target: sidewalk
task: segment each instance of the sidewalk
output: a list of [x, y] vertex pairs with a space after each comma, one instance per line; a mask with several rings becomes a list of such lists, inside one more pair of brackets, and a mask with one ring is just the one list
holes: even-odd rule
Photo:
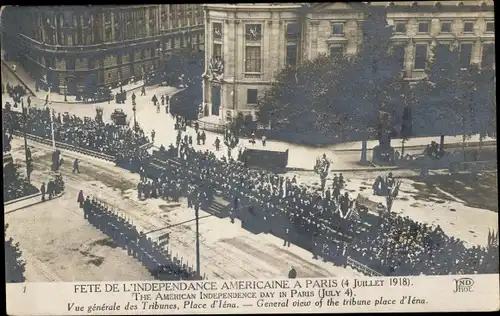
[[[15, 76], [23, 84], [30, 94], [41, 101], [45, 101], [48, 91], [42, 90], [41, 89], [36, 93], [35, 79], [30, 76], [19, 63], [11, 61], [6, 62], [2, 59], [3, 70], [5, 69]], [[84, 104], [84, 101], [77, 101], [75, 96], [66, 96], [67, 101], [64, 100], [64, 96], [58, 93], [52, 92], [50, 96], [52, 103], [79, 104]], [[135, 82], [127, 84], [122, 86], [123, 91], [129, 92], [141, 88], [144, 84], [144, 80], [139, 80]], [[120, 87], [111, 90], [113, 95], [116, 96], [116, 93], [120, 91]], [[16, 65], [16, 70], [15, 72], [11, 66]], [[105, 101], [99, 103], [107, 103]]]
[[[413, 149], [427, 146], [433, 141], [440, 143], [440, 139], [439, 135], [434, 137], [421, 137], [411, 138], [404, 143], [405, 149]], [[326, 148], [335, 151], [361, 151], [362, 145], [362, 141], [357, 142], [349, 142], [332, 145]], [[444, 143], [446, 147], [460, 147], [462, 144], [462, 135], [458, 135], [456, 136], [445, 136]], [[475, 134], [465, 141], [466, 146], [478, 146], [479, 142], [479, 134]], [[393, 148], [399, 149], [402, 147], [402, 143], [401, 139], [392, 139], [391, 144]], [[488, 137], [484, 137], [483, 142], [484, 146], [496, 144], [496, 139]], [[371, 140], [367, 142], [367, 149], [369, 150], [378, 145], [378, 140]], [[457, 145], [455, 146], [449, 146], [451, 145]]]

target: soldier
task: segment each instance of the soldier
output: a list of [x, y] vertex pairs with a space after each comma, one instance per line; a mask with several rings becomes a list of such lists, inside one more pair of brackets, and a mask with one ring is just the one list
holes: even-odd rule
[[80, 173], [79, 168], [79, 162], [77, 157], [75, 160], [74, 160], [72, 173], [75, 173], [76, 170], [78, 172], [76, 173]]

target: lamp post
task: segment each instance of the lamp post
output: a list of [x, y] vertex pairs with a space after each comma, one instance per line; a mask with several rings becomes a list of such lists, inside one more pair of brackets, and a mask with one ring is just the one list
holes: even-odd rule
[[196, 229], [196, 268], [197, 276], [200, 277], [201, 277], [200, 266], [200, 250], [199, 231], [199, 205], [197, 205], [195, 209]]
[[134, 122], [134, 131], [136, 131], [137, 124], [136, 117], [136, 106], [135, 101], [132, 102], [134, 102], [132, 110], [133, 110]]
[[68, 83], [68, 79], [66, 76], [65, 80], [65, 84], [64, 97], [64, 101], [67, 102], [67, 95]]
[[27, 142], [27, 110], [24, 106], [24, 102], [21, 102], [22, 109], [23, 123], [23, 134], [25, 150], [25, 161], [26, 165], [27, 179], [28, 183], [30, 183], [30, 177], [32, 165], [31, 164], [31, 158], [29, 154], [29, 150]]

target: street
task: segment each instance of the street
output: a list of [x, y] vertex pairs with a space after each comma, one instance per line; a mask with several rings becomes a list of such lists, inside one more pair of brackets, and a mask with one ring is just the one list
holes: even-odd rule
[[[51, 213], [55, 209], [55, 216], [64, 216], [79, 217], [82, 224], [85, 222], [76, 202], [78, 190], [83, 190], [85, 195], [95, 196], [113, 206], [115, 210], [131, 220], [141, 230], [155, 238], [166, 232], [170, 233], [170, 246], [174, 254], [189, 264], [195, 263], [194, 211], [186, 207], [184, 202], [181, 206], [171, 205], [160, 199], [139, 201], [135, 189], [139, 176], [117, 167], [110, 163], [68, 152], [63, 152], [64, 157], [69, 161], [77, 157], [81, 160], [80, 174], [72, 174], [71, 165], [65, 163], [61, 169], [66, 185], [66, 191], [63, 197], [50, 202], [39, 204], [36, 209], [44, 209], [43, 213], [28, 209], [9, 214], [5, 220], [12, 227], [18, 226], [14, 239], [20, 239], [21, 222], [26, 218], [11, 215], [26, 213], [36, 217], [32, 221], [44, 221], [38, 217], [43, 215], [47, 221]], [[201, 273], [210, 279], [233, 279], [280, 278], [286, 275], [292, 265], [301, 277], [359, 275], [350, 268], [345, 269], [326, 262], [312, 259], [312, 253], [293, 245], [288, 248], [282, 247], [283, 241], [271, 235], [263, 234], [255, 235], [242, 228], [238, 220], [232, 225], [228, 219], [220, 219], [200, 210]], [[41, 248], [40, 253], [51, 254], [54, 250], [49, 242], [44, 250], [45, 241], [58, 238], [63, 242], [65, 234], [73, 232], [73, 238], [83, 245], [94, 243], [95, 229], [86, 224], [87, 228], [74, 231], [67, 225], [57, 222], [39, 230], [33, 225], [33, 235], [24, 237], [25, 243], [38, 240], [37, 246]], [[50, 167], [50, 148], [37, 143], [29, 142], [34, 160], [34, 170], [32, 177], [40, 182], [48, 178]], [[23, 140], [15, 138], [13, 142], [13, 153], [16, 163], [22, 164]], [[63, 265], [69, 264], [75, 258], [68, 255], [67, 259], [61, 258]], [[96, 256], [95, 248], [89, 247], [88, 252]], [[43, 257], [37, 253], [32, 255], [42, 261]], [[126, 257], [126, 251], [113, 249], [121, 253]], [[79, 259], [86, 260], [74, 250]], [[47, 235], [44, 229], [50, 229], [51, 233]], [[111, 276], [116, 280], [120, 280], [119, 276]], [[53, 273], [57, 273], [57, 268], [53, 267]], [[49, 209], [45, 203], [51, 203]]]

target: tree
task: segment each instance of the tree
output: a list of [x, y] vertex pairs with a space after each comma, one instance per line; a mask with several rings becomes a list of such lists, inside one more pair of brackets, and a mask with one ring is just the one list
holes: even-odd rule
[[304, 61], [297, 67], [288, 67], [277, 74], [275, 82], [259, 102], [259, 120], [266, 125], [269, 121], [276, 130], [284, 126], [291, 130], [302, 132], [310, 130], [328, 135], [334, 135], [344, 139], [351, 138], [356, 134], [364, 138], [378, 128], [380, 139], [389, 132], [381, 129], [385, 125], [379, 123], [380, 112], [391, 113], [398, 108], [395, 100], [400, 97], [395, 95], [391, 85], [402, 80], [403, 51], [393, 49], [392, 39], [392, 28], [387, 23], [385, 9], [371, 6], [364, 6], [365, 19], [361, 26], [363, 33], [358, 53], [354, 55], [337, 56], [329, 57], [321, 55], [311, 61]]
[[[25, 267], [26, 263], [21, 257], [22, 253], [19, 247], [19, 243], [14, 243], [12, 238], [7, 239], [9, 240], [5, 240], [5, 267], [6, 283], [18, 283], [25, 282]], [[4, 234], [6, 237], [6, 232], [8, 227], [8, 223], [4, 227]]]
[[424, 106], [418, 107], [416, 115], [418, 124], [419, 134], [434, 133], [441, 135], [440, 152], [444, 152], [444, 137], [461, 134], [463, 138], [462, 146], [464, 150], [466, 138], [482, 131], [482, 125], [489, 114], [487, 102], [488, 98], [488, 89], [485, 83], [488, 79], [487, 72], [483, 72], [474, 64], [464, 67], [467, 60], [458, 49], [451, 49], [439, 46], [435, 51], [435, 57], [428, 69], [428, 78], [429, 92], [428, 97], [423, 104]]

